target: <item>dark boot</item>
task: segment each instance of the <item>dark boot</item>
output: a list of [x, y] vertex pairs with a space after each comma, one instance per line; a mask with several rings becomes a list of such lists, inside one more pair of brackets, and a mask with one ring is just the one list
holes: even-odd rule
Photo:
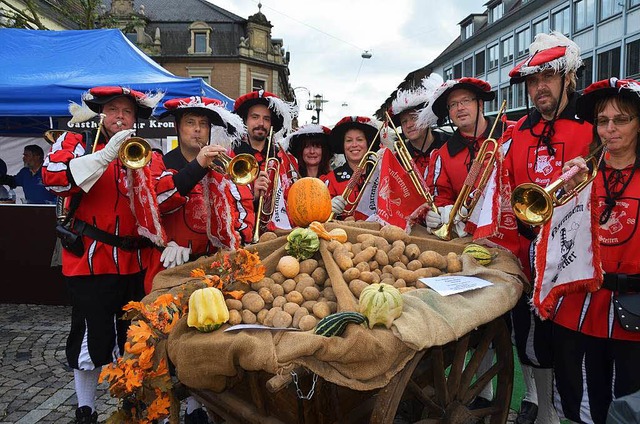
[[515, 421], [515, 424], [534, 424], [537, 417], [538, 411], [538, 407], [536, 404], [526, 401], [522, 401], [520, 411]]
[[87, 406], [83, 406], [76, 409], [76, 417], [75, 424], [96, 424], [98, 416], [96, 411], [92, 411], [91, 407]]

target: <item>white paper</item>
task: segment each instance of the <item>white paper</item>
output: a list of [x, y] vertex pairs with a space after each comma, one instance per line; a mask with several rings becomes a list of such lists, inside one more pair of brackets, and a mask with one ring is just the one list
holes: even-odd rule
[[446, 296], [473, 290], [489, 286], [493, 284], [489, 281], [475, 277], [463, 276], [443, 276], [439, 277], [421, 278], [419, 280], [434, 290], [442, 296]]
[[239, 324], [230, 327], [224, 330], [223, 332], [237, 331], [250, 329], [253, 330], [277, 330], [296, 331], [300, 330], [296, 328], [280, 327], [271, 327], [259, 324]]

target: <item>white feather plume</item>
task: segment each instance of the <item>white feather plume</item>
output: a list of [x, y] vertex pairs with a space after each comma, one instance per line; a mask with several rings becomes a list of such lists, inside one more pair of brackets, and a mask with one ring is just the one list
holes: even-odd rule
[[94, 118], [98, 114], [89, 108], [83, 100], [81, 106], [71, 100], [68, 109], [72, 117], [68, 124], [74, 124], [88, 121]]
[[290, 102], [286, 102], [279, 98], [274, 96], [271, 96], [267, 98], [269, 102], [269, 108], [273, 111], [283, 119], [283, 132], [282, 130], [278, 132], [283, 136], [288, 133], [292, 131], [292, 122], [294, 118], [298, 116], [298, 105]]
[[576, 72], [582, 65], [582, 60], [580, 56], [580, 49], [578, 45], [563, 34], [553, 30], [550, 34], [542, 33], [537, 34], [530, 46], [530, 57], [541, 51], [556, 47], [564, 46], [566, 49], [564, 56], [541, 65], [533, 66], [529, 66], [523, 65], [519, 71], [522, 76], [534, 74], [548, 69], [552, 69], [556, 72]]
[[456, 80], [447, 80], [447, 81], [439, 85], [433, 92], [431, 97], [428, 102], [428, 105], [418, 111], [418, 117], [416, 121], [417, 127], [422, 129], [431, 127], [437, 124], [438, 118], [433, 110], [432, 106], [435, 101], [441, 96], [450, 88], [456, 85], [459, 82]]

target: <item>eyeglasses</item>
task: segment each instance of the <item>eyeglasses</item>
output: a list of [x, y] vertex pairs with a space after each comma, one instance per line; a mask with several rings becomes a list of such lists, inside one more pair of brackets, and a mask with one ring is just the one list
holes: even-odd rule
[[604, 127], [608, 126], [609, 122], [612, 121], [614, 126], [618, 127], [620, 126], [624, 126], [630, 123], [637, 116], [629, 115], [620, 115], [613, 118], [602, 117], [598, 117], [595, 121], [596, 126], [600, 127]]
[[470, 99], [464, 99], [460, 101], [456, 101], [452, 102], [447, 105], [447, 110], [456, 109], [460, 107], [464, 107], [464, 108], [468, 107], [471, 103], [477, 100], [476, 98], [472, 98]]

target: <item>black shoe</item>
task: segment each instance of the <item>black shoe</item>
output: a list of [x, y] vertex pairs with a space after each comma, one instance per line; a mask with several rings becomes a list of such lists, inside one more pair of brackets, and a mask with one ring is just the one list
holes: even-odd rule
[[97, 413], [92, 411], [91, 407], [87, 406], [83, 406], [76, 409], [76, 417], [75, 424], [96, 424], [98, 416]]
[[522, 401], [520, 410], [514, 424], [534, 424], [537, 417], [538, 411], [538, 407], [536, 404], [526, 401]]
[[207, 414], [203, 408], [198, 408], [190, 413], [185, 413], [185, 417], [184, 424], [209, 424], [209, 420]]
[[472, 402], [469, 406], [468, 409], [470, 410], [474, 410], [487, 408], [491, 407], [492, 401], [482, 397], [478, 396]]

